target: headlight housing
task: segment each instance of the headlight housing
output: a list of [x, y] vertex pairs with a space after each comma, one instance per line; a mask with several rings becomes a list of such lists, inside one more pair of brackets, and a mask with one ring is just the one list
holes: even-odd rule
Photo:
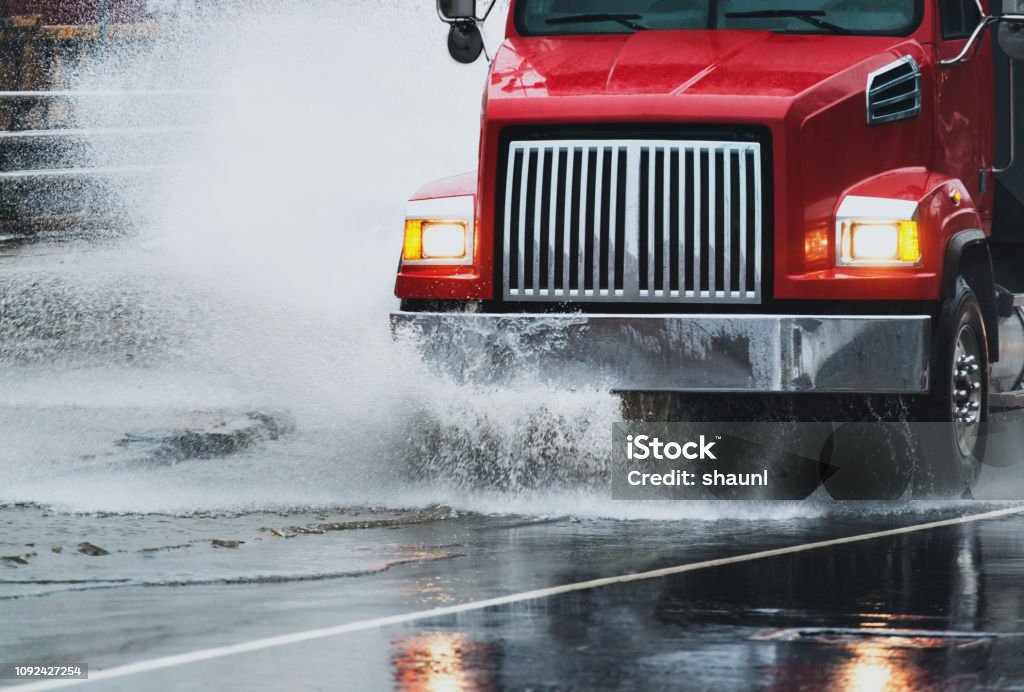
[[407, 208], [402, 259], [403, 265], [438, 266], [472, 265], [474, 242], [474, 198], [470, 196], [410, 201]]
[[836, 261], [837, 266], [921, 266], [922, 257], [918, 217], [918, 204], [909, 201], [880, 198], [851, 196], [844, 199], [837, 214]]

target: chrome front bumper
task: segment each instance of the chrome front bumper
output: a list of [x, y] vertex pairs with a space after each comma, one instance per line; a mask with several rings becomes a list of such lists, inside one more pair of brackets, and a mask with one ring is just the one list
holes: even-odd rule
[[671, 315], [422, 313], [398, 312], [390, 316], [396, 338], [413, 340], [428, 363], [460, 381], [499, 383], [528, 378], [557, 386], [594, 386], [623, 391], [923, 393], [929, 388], [930, 317], [922, 316]]

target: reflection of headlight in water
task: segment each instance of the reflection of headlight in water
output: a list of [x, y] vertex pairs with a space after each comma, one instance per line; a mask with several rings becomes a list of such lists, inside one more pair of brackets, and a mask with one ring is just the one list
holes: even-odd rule
[[916, 674], [911, 662], [907, 660], [907, 651], [872, 642], [850, 644], [845, 648], [850, 659], [839, 666], [833, 678], [831, 687], [839, 690], [873, 692], [879, 690], [916, 688], [915, 682]]
[[489, 662], [493, 653], [493, 646], [473, 642], [468, 636], [462, 633], [442, 632], [428, 632], [395, 641], [396, 650], [392, 658], [396, 688], [419, 692], [446, 692], [474, 688], [486, 688], [494, 686], [493, 671], [495, 666]]

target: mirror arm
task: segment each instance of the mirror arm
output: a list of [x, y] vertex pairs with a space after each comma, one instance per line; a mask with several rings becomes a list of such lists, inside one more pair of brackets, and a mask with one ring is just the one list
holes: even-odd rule
[[982, 33], [989, 25], [999, 21], [1003, 18], [983, 14], [981, 20], [970, 36], [964, 47], [958, 55], [952, 58], [940, 60], [940, 66], [948, 66], [965, 63], [974, 57], [977, 47], [980, 45], [978, 41]]
[[478, 18], [477, 22], [478, 21], [481, 23], [485, 22], [496, 4], [497, 0], [491, 0], [490, 4], [482, 17]]
[[1014, 88], [1014, 60], [1008, 58], [1008, 84], [1009, 110], [1009, 159], [1005, 166], [991, 168], [991, 174], [1001, 174], [1006, 172], [1013, 167], [1015, 159], [1015, 121]]

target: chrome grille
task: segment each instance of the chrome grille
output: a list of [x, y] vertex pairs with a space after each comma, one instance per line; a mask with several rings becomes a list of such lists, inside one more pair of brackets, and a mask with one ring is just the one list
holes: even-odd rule
[[750, 142], [651, 140], [553, 140], [509, 143], [501, 224], [504, 299], [515, 301], [565, 301], [717, 303], [759, 303], [761, 297], [762, 180], [760, 143]]

